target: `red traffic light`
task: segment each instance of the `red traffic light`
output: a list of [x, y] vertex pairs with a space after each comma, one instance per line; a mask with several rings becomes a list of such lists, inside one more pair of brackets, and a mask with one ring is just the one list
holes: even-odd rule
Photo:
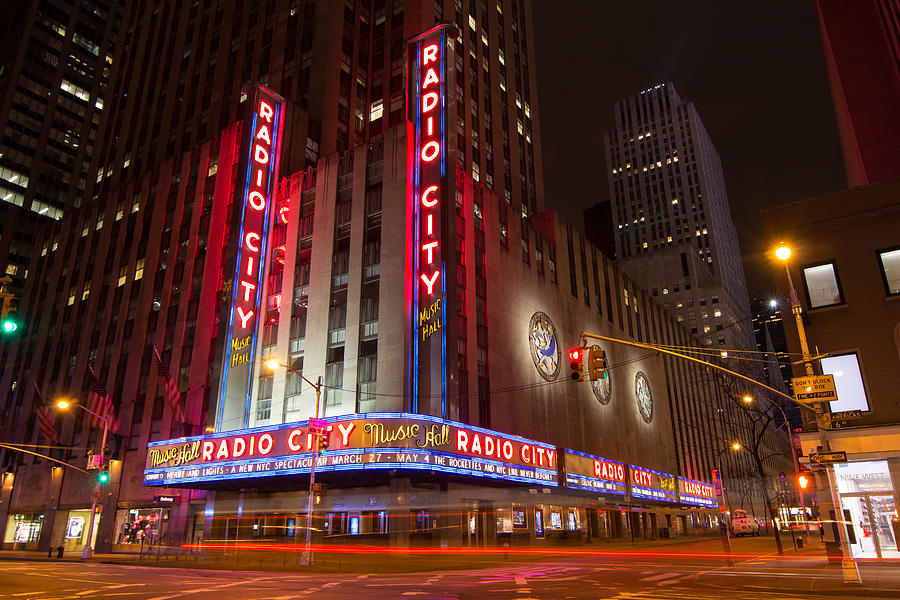
[[582, 361], [582, 352], [580, 348], [577, 348], [570, 350], [569, 355], [570, 360], [574, 362], [575, 361]]
[[800, 475], [798, 479], [798, 482], [801, 489], [805, 489], [808, 487], [809, 483], [809, 479], [804, 475]]

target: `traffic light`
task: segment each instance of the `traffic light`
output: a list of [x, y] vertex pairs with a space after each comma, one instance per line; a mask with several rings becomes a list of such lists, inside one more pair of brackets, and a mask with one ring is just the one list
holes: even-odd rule
[[317, 437], [318, 453], [324, 454], [328, 447], [328, 438], [326, 433], [320, 433]]
[[571, 370], [570, 378], [574, 381], [584, 381], [584, 350], [581, 348], [575, 348], [569, 351], [570, 366]]
[[5, 336], [12, 336], [19, 328], [19, 321], [16, 312], [10, 312], [3, 316], [2, 321], [0, 324], [0, 332]]
[[102, 466], [99, 471], [97, 478], [97, 482], [100, 484], [104, 484], [108, 483], [109, 479], [109, 466]]
[[801, 474], [798, 478], [798, 483], [801, 490], [806, 490], [810, 483], [809, 478], [805, 475]]
[[604, 379], [606, 375], [607, 364], [605, 351], [598, 346], [594, 345], [588, 349], [588, 371], [589, 379], [592, 381]]

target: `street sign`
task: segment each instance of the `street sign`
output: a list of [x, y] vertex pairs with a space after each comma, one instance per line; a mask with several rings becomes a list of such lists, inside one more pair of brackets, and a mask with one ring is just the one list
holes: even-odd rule
[[834, 412], [829, 414], [832, 420], [844, 420], [859, 419], [863, 418], [863, 411], [859, 410], [849, 410], [851, 411]]
[[825, 413], [823, 416], [823, 424], [826, 429], [830, 430], [847, 428], [852, 426], [854, 421], [863, 418], [863, 411], [859, 410], [852, 410], [833, 413]]
[[324, 433], [326, 430], [327, 423], [325, 420], [321, 419], [310, 418], [308, 422], [308, 430], [313, 433]]
[[808, 403], [829, 402], [837, 400], [837, 394], [833, 375], [818, 375], [812, 376], [794, 377], [793, 382], [796, 401], [802, 403]]
[[837, 451], [835, 452], [828, 452], [810, 453], [809, 457], [810, 461], [820, 464], [825, 464], [842, 463], [847, 462], [847, 456], [845, 451]]

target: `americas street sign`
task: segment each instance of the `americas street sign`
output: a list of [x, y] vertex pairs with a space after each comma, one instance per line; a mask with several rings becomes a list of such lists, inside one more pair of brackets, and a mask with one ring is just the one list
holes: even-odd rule
[[847, 462], [847, 456], [845, 451], [837, 451], [835, 452], [828, 452], [810, 453], [809, 456], [810, 461], [819, 464], [830, 464]]
[[833, 375], [816, 375], [812, 376], [795, 377], [793, 380], [796, 402], [807, 404], [812, 403], [837, 401], [837, 394]]

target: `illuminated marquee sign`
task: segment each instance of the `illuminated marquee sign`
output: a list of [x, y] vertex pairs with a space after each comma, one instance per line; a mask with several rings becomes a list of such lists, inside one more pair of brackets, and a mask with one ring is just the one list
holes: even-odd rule
[[[404, 413], [369, 413], [326, 418], [326, 434], [329, 439], [328, 451], [316, 459], [316, 472], [370, 469], [411, 469], [437, 471], [551, 486], [557, 486], [557, 454], [554, 446], [519, 437], [429, 416]], [[315, 436], [310, 433], [307, 421], [270, 427], [264, 427], [149, 443], [144, 474], [144, 485], [173, 486], [262, 477], [301, 475], [310, 473]]]
[[454, 123], [454, 104], [447, 94], [453, 69], [448, 67], [450, 48], [447, 41], [455, 38], [456, 28], [452, 25], [438, 25], [409, 42], [407, 50], [407, 84], [408, 242], [407, 271], [409, 280], [407, 302], [410, 321], [410, 407], [412, 411], [448, 417], [447, 396], [447, 364], [448, 314], [455, 314], [448, 306], [447, 258], [452, 257], [452, 247], [448, 249], [447, 240], [454, 240], [453, 197], [450, 193], [455, 180], [452, 141], [448, 140], [447, 123]]
[[248, 120], [249, 126], [244, 134], [245, 172], [233, 219], [240, 218], [239, 225], [232, 225], [236, 234], [229, 237], [236, 247], [234, 276], [231, 288], [231, 302], [223, 351], [222, 376], [219, 394], [217, 428], [221, 430], [231, 424], [246, 424], [259, 317], [273, 200], [272, 196], [277, 182], [283, 114], [283, 100], [265, 88], [257, 86], [250, 95], [252, 112]]
[[674, 503], [678, 502], [676, 483], [676, 478], [673, 474], [664, 473], [634, 465], [629, 465], [631, 489], [631, 497]]
[[565, 487], [595, 492], [622, 495], [626, 494], [626, 471], [624, 463], [567, 449], [566, 448], [564, 456]]
[[716, 489], [714, 485], [684, 478], [678, 476], [678, 490], [681, 503], [714, 508], [718, 507], [718, 502], [716, 496]]

